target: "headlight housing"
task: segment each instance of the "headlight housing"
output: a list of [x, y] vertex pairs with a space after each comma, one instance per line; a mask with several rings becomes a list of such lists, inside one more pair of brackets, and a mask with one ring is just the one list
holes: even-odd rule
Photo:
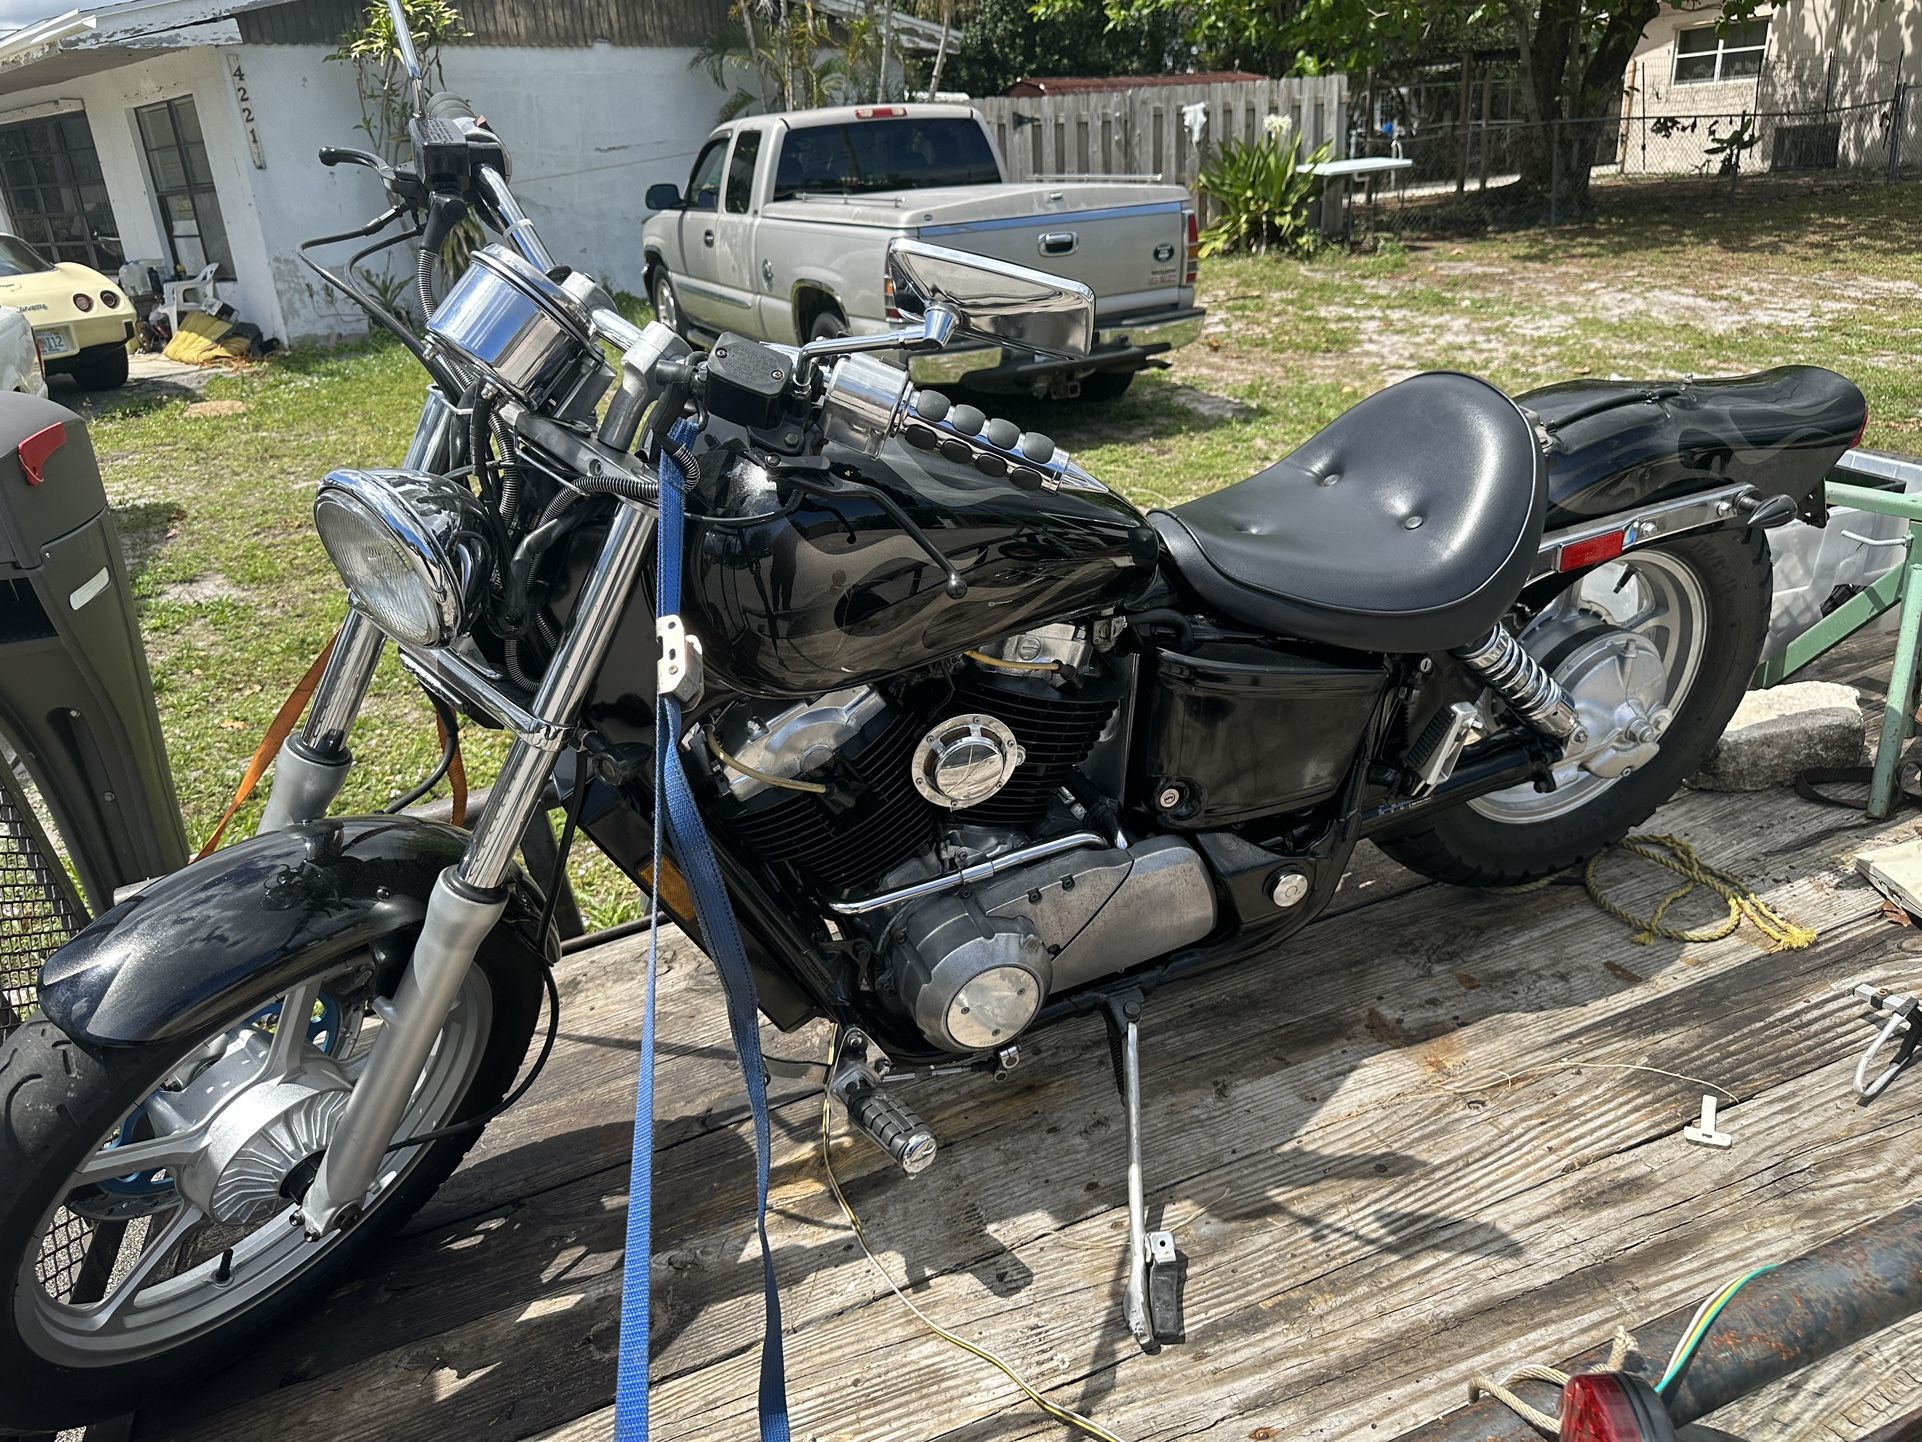
[[490, 533], [482, 503], [460, 483], [420, 471], [343, 469], [331, 472], [321, 483], [315, 503], [315, 521], [320, 540], [344, 580], [353, 605], [397, 642], [425, 648], [440, 647], [468, 631], [479, 588], [491, 570]]

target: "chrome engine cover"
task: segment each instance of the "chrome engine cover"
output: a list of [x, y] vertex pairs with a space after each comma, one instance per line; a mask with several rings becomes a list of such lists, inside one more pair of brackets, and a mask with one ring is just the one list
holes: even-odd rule
[[[770, 715], [756, 714], [751, 707], [731, 707], [716, 724], [719, 737], [733, 759], [765, 775], [792, 780], [820, 767], [887, 709], [887, 700], [870, 686], [844, 688], [788, 707]], [[767, 788], [767, 782], [748, 772], [724, 765], [725, 785], [734, 799], [744, 799]]]
[[968, 808], [987, 801], [1000, 791], [1027, 755], [1008, 725], [987, 714], [970, 713], [949, 717], [930, 728], [916, 748], [911, 764], [912, 782], [925, 800], [950, 809]]
[[1121, 972], [1204, 938], [1216, 924], [1216, 899], [1206, 866], [1196, 848], [1177, 836], [1158, 836], [1125, 847], [1095, 848], [1065, 854], [991, 878], [964, 894], [947, 894], [912, 905], [901, 917], [898, 942], [888, 952], [899, 994], [927, 1039], [946, 1050], [971, 1053], [1002, 1047], [1031, 1022], [1048, 996]]

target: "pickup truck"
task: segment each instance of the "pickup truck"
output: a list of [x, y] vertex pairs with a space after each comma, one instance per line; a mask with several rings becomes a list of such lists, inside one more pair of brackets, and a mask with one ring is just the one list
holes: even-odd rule
[[1096, 341], [1088, 358], [1068, 361], [988, 345], [910, 359], [916, 382], [962, 384], [984, 391], [1104, 399], [1120, 396], [1140, 369], [1199, 335], [1204, 312], [1194, 304], [1198, 228], [1192, 202], [1181, 186], [1121, 181], [1011, 183], [981, 114], [961, 104], [900, 104], [825, 108], [738, 119], [715, 129], [696, 156], [684, 191], [669, 182], [649, 186], [643, 237], [647, 291], [661, 320], [694, 339], [729, 331], [767, 342], [797, 344], [821, 337], [885, 333], [892, 317], [884, 257], [891, 238], [905, 235], [1055, 273], [1088, 285], [1096, 296]]

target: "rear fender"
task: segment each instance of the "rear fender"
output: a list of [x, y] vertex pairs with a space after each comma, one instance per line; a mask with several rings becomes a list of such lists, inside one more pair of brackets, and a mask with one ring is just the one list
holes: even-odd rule
[[1638, 507], [1732, 484], [1747, 484], [1765, 495], [1787, 494], [1812, 521], [1823, 518], [1821, 483], [1842, 454], [1858, 442], [1868, 414], [1865, 399], [1855, 384], [1837, 373], [1813, 366], [1786, 366], [1744, 377], [1663, 383], [1576, 380], [1520, 395], [1516, 402], [1539, 419], [1550, 435], [1548, 532]]
[[[452, 827], [403, 816], [367, 816], [316, 821], [243, 841], [152, 883], [139, 894], [105, 913], [46, 959], [41, 972], [40, 1008], [63, 1032], [79, 1041], [106, 1046], [128, 1046], [188, 1037], [281, 995], [318, 960], [342, 959], [370, 950], [378, 963], [397, 967], [407, 959], [437, 876], [462, 856], [468, 835]], [[518, 869], [511, 880], [508, 908], [489, 940], [519, 952], [529, 966], [540, 967], [546, 949], [536, 934], [543, 898]]]

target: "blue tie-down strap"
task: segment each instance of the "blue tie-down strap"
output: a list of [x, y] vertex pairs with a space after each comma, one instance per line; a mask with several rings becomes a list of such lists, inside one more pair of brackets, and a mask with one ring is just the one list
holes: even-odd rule
[[[679, 701], [665, 694], [657, 699], [653, 885], [650, 906], [650, 938], [626, 1240], [615, 1429], [617, 1442], [645, 1442], [647, 1435], [654, 1045], [660, 878], [664, 873], [666, 840], [688, 881], [704, 946], [723, 984], [732, 1036], [738, 1054], [755, 1132], [758, 1237], [761, 1245], [766, 1320], [760, 1380], [759, 1419], [761, 1442], [790, 1442], [779, 1299], [766, 1225], [771, 1138], [755, 985], [728, 894], [675, 744], [683, 725]], [[691, 448], [699, 427], [685, 418], [674, 425], [662, 456], [656, 607], [661, 618], [679, 614], [685, 489], [692, 469]]]

